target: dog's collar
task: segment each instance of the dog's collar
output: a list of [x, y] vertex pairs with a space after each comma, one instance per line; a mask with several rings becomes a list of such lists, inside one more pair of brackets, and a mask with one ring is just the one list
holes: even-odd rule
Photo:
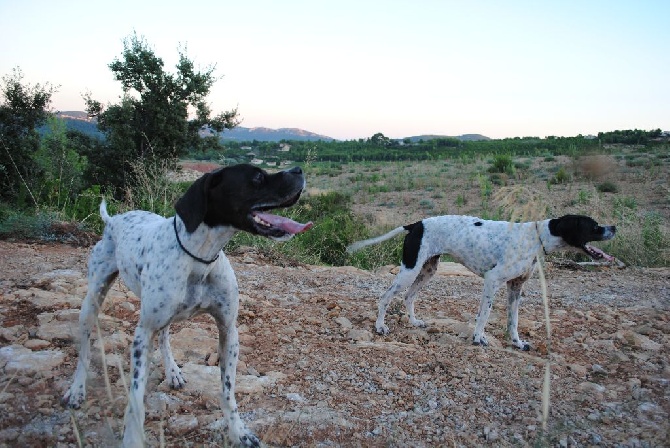
[[545, 256], [548, 255], [548, 254], [542, 240], [540, 232], [538, 227], [538, 223], [539, 222], [535, 221], [535, 225], [537, 236]]
[[206, 260], [196, 256], [186, 249], [180, 239], [177, 228], [177, 217], [175, 216], [173, 221], [173, 225], [177, 241], [181, 249], [188, 255], [195, 260], [204, 264], [210, 264], [216, 261], [219, 257], [219, 252], [214, 258], [210, 260]]

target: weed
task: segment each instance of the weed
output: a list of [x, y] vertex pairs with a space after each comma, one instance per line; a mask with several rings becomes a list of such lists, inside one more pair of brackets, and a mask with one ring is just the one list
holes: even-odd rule
[[571, 181], [571, 175], [566, 171], [564, 167], [561, 166], [550, 181], [551, 183], [556, 184], [562, 184], [567, 183]]

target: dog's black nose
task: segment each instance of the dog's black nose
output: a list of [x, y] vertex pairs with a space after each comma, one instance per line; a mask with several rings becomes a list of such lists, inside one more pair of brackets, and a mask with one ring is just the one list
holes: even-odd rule
[[292, 174], [296, 174], [299, 175], [303, 173], [302, 169], [298, 166], [295, 167], [287, 171]]

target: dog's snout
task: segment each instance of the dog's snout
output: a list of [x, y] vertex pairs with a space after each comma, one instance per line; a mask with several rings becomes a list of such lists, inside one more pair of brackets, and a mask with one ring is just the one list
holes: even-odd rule
[[298, 166], [295, 167], [288, 170], [289, 173], [299, 175], [303, 174], [303, 173], [302, 169]]

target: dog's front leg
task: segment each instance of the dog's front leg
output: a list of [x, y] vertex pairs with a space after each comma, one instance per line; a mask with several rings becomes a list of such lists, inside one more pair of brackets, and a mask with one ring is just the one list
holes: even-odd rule
[[210, 289], [206, 294], [213, 297], [209, 312], [216, 321], [219, 335], [218, 344], [219, 362], [222, 387], [221, 403], [224, 420], [228, 427], [228, 439], [233, 446], [254, 447], [260, 446], [259, 439], [246, 427], [239, 414], [235, 397], [235, 388], [236, 372], [239, 355], [239, 339], [237, 327], [237, 319], [239, 307], [239, 297], [237, 281], [231, 266], [226, 258], [222, 257], [218, 262], [217, 268], [210, 277]]
[[222, 408], [224, 420], [228, 425], [228, 436], [230, 441], [234, 446], [255, 447], [261, 446], [258, 438], [249, 430], [241, 419], [238, 411], [235, 396], [235, 388], [236, 372], [239, 354], [239, 340], [235, 319], [226, 326], [223, 320], [216, 318], [219, 334], [219, 361], [221, 374], [222, 388]]
[[158, 336], [160, 348], [163, 358], [166, 381], [170, 388], [175, 389], [180, 389], [184, 387], [187, 382], [183, 376], [182, 373], [173, 356], [169, 340], [169, 326], [166, 326], [160, 331]]
[[124, 421], [124, 426], [123, 447], [144, 447], [144, 424], [145, 416], [144, 397], [149, 371], [148, 358], [152, 348], [152, 343], [154, 332], [140, 322], [136, 328], [135, 335], [131, 349], [131, 371], [130, 387], [127, 406]]

